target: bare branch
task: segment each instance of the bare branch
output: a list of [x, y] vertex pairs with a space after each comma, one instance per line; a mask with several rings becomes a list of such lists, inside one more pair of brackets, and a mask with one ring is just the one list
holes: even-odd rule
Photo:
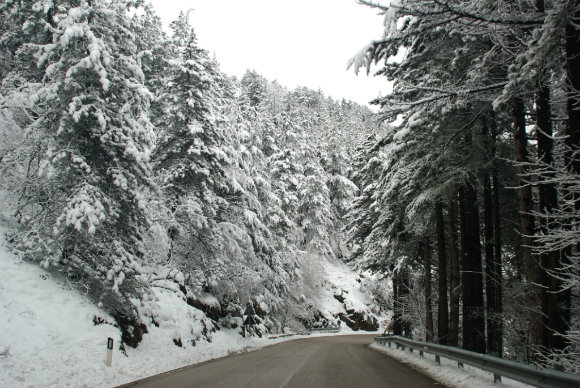
[[472, 125], [481, 115], [483, 112], [483, 110], [482, 110], [470, 121], [466, 124], [458, 131], [451, 136], [446, 142], [443, 147], [444, 151], [446, 148], [452, 140], [466, 129]]

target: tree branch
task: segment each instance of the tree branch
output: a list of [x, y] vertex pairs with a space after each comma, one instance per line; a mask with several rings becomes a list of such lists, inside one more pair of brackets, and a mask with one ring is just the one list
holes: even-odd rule
[[450, 5], [448, 1], [438, 0], [434, 0], [434, 2], [443, 7], [451, 13], [458, 16], [492, 24], [512, 25], [516, 25], [533, 26], [543, 24], [544, 18], [531, 19], [513, 18], [514, 19], [497, 18], [486, 16], [469, 12], [464, 9], [461, 9]]

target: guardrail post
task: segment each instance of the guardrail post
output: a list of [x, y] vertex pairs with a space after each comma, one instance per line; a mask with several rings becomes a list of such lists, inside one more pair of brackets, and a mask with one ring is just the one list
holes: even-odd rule
[[501, 379], [501, 375], [495, 374], [494, 372], [493, 376], [494, 384], [499, 382], [500, 384], [502, 380]]
[[391, 348], [391, 342], [388, 342], [388, 347]]
[[464, 368], [464, 364], [462, 362], [458, 362], [458, 368]]
[[409, 351], [412, 355], [413, 352], [413, 348], [411, 347], [409, 347]]
[[420, 357], [424, 357], [424, 353], [423, 350], [420, 350], [419, 353]]
[[439, 355], [435, 355], [435, 362], [439, 365], [441, 365], [440, 358], [440, 356]]

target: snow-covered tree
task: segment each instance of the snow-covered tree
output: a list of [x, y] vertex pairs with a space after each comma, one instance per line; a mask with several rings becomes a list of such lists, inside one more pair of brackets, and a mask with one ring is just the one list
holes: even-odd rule
[[[404, 230], [414, 232], [428, 217], [430, 204], [445, 200], [454, 187], [459, 187], [460, 222], [464, 275], [481, 271], [480, 226], [473, 222], [481, 211], [485, 261], [488, 350], [495, 353], [501, 349], [501, 332], [493, 328], [501, 311], [502, 290], [492, 286], [506, 280], [514, 287], [518, 280], [526, 287], [528, 348], [517, 357], [538, 361], [548, 348], [563, 350], [569, 319], [570, 289], [564, 286], [555, 269], [565, 267], [566, 249], [539, 249], [534, 256], [534, 248], [549, 231], [546, 214], [558, 214], [558, 206], [564, 205], [565, 190], [556, 193], [557, 182], [549, 176], [554, 173], [554, 161], [563, 158], [571, 169], [576, 165], [574, 150], [577, 145], [575, 109], [569, 109], [577, 99], [576, 72], [578, 26], [574, 21], [579, 10], [578, 1], [516, 3], [508, 1], [490, 2], [395, 1], [386, 6], [363, 0], [363, 4], [380, 9], [386, 15], [384, 36], [370, 43], [352, 61], [355, 69], [380, 64], [379, 73], [394, 82], [394, 94], [376, 99], [381, 107], [379, 115], [384, 120], [402, 116], [401, 130], [384, 144], [387, 168], [374, 183], [382, 195], [377, 195], [380, 218], [369, 229], [368, 223], [359, 218], [360, 228], [351, 230], [365, 231], [366, 241], [375, 240], [375, 251], [370, 244], [357, 256], [364, 263], [384, 246], [390, 248], [386, 262], [396, 259], [393, 249], [409, 239]], [[498, 223], [519, 211], [520, 215], [520, 236], [514, 236]], [[495, 156], [501, 153], [502, 157], [515, 159], [519, 177], [514, 176], [512, 167], [501, 169], [503, 162]], [[568, 151], [552, 147], [556, 134], [567, 134]], [[477, 283], [464, 276], [463, 299], [482, 293], [466, 288]], [[535, 143], [530, 143], [527, 118], [531, 114], [535, 118]], [[518, 200], [514, 202], [514, 192], [505, 191], [504, 186], [517, 187]], [[533, 149], [541, 166], [531, 170], [535, 157], [530, 155]], [[553, 115], [567, 118], [565, 126], [552, 119]], [[466, 332], [464, 323], [464, 334], [480, 332], [483, 337], [483, 326]], [[464, 346], [472, 347], [474, 343], [464, 336]], [[400, 51], [405, 54], [401, 60], [392, 60]], [[458, 199], [452, 194], [449, 210]], [[540, 212], [534, 212], [536, 196]], [[468, 246], [462, 236], [471, 236]], [[465, 223], [465, 213], [473, 218]]]
[[[157, 113], [162, 115], [154, 118], [159, 138], [154, 154], [154, 162], [157, 179], [164, 193], [173, 222], [169, 227], [169, 233], [172, 240], [181, 234], [181, 242], [192, 241], [191, 236], [197, 236], [198, 242], [204, 239], [203, 231], [211, 228], [222, 208], [226, 205], [225, 195], [231, 188], [226, 180], [228, 167], [231, 163], [231, 150], [225, 133], [223, 108], [224, 88], [224, 77], [206, 51], [199, 47], [187, 13], [181, 13], [178, 19], [171, 24], [173, 31], [169, 51], [171, 56], [168, 60], [165, 81], [161, 89], [156, 91], [159, 106]], [[211, 246], [209, 240], [204, 245]]]
[[143, 193], [154, 186], [150, 179], [149, 156], [155, 137], [149, 118], [150, 93], [144, 86], [144, 76], [137, 62], [135, 40], [127, 13], [131, 3], [97, 1], [63, 2], [57, 6], [51, 3], [28, 5], [40, 16], [37, 21], [51, 38], [49, 42], [32, 39], [21, 46], [16, 55], [17, 65], [28, 66], [30, 58], [35, 58], [39, 74], [37, 86], [23, 97], [28, 98], [30, 114], [35, 118], [26, 127], [28, 133], [41, 139], [36, 153], [29, 155], [32, 168], [27, 171], [27, 180], [39, 182], [22, 193], [18, 214], [23, 230], [14, 237], [15, 246], [25, 257], [41, 260], [46, 267], [53, 265], [62, 268], [68, 276], [84, 285], [93, 299], [102, 301], [122, 327], [124, 341], [135, 347], [145, 329], [129, 299], [139, 294], [140, 286], [141, 259], [143, 255], [142, 233], [148, 224]]

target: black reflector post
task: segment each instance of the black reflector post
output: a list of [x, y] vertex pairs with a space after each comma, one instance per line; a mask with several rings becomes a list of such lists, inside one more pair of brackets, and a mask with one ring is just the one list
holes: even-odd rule
[[113, 346], [114, 342], [113, 339], [109, 337], [107, 343], [107, 351], [106, 358], [105, 362], [107, 366], [112, 366], [113, 350]]

